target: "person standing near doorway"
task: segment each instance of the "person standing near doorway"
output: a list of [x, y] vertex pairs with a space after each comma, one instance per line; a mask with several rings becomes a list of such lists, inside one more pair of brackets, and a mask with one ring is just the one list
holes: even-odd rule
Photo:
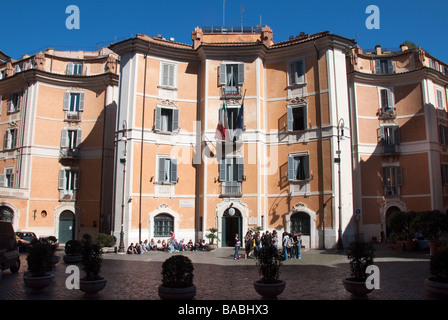
[[234, 257], [235, 261], [237, 259], [239, 259], [239, 250], [241, 243], [239, 239], [239, 238], [238, 234], [235, 235], [234, 244], [235, 248]]

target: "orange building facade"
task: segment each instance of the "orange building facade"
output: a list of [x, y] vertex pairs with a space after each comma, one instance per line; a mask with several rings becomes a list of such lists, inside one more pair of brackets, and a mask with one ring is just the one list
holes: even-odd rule
[[378, 46], [372, 51], [364, 52], [359, 46], [353, 49], [348, 58], [348, 74], [352, 128], [353, 160], [353, 188], [360, 191], [354, 195], [354, 206], [360, 213], [356, 220], [358, 227], [357, 232], [363, 234], [365, 240], [387, 238], [390, 230], [387, 224], [387, 217], [394, 211], [412, 211], [439, 210], [445, 213], [448, 208], [446, 189], [447, 150], [446, 146], [448, 66], [420, 48], [411, 49], [404, 45], [398, 50], [385, 50]]

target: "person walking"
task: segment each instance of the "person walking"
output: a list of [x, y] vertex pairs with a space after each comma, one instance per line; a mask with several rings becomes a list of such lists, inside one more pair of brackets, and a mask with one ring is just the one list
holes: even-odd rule
[[282, 242], [283, 248], [285, 259], [286, 260], [288, 260], [288, 245], [290, 241], [289, 240], [289, 236], [287, 232], [284, 232], [283, 234], [283, 238]]
[[301, 234], [299, 231], [297, 235], [298, 240], [297, 245], [298, 255], [298, 259], [301, 259], [301, 249], [302, 241]]
[[234, 257], [235, 261], [237, 259], [239, 259], [239, 250], [241, 243], [239, 239], [238, 234], [235, 235], [234, 244], [235, 248]]

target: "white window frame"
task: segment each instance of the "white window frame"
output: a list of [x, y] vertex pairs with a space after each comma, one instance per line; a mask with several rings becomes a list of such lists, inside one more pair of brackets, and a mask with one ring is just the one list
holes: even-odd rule
[[[154, 123], [154, 131], [156, 132], [167, 133], [175, 133], [179, 131], [180, 130], [179, 123], [179, 109], [175, 107], [161, 105], [157, 105], [154, 112], [155, 112]], [[163, 125], [162, 120], [162, 115], [164, 110], [168, 110], [171, 111], [171, 122], [170, 127], [166, 128], [162, 128]]]
[[[379, 104], [379, 108], [380, 114], [390, 114], [395, 113], [395, 100], [393, 90], [389, 88], [380, 87], [378, 88]], [[387, 105], [385, 108], [383, 98], [383, 92], [386, 92], [387, 97], [386, 98]]]
[[4, 174], [2, 178], [3, 180], [3, 184], [1, 185], [7, 188], [14, 188], [14, 178], [15, 176], [14, 171], [14, 167], [5, 167], [4, 172]]
[[[16, 148], [17, 147], [18, 133], [18, 128], [10, 128], [5, 131], [4, 142], [4, 150], [11, 150]], [[15, 132], [14, 134], [12, 133]]]
[[82, 62], [67, 62], [66, 69], [66, 75], [76, 75], [80, 76], [84, 75], [84, 63]]
[[62, 193], [66, 195], [67, 194], [73, 195], [78, 189], [79, 191], [79, 179], [80, 173], [79, 168], [69, 167], [64, 167], [59, 170], [58, 184], [58, 188]]
[[23, 91], [19, 91], [21, 92], [16, 92], [12, 93], [8, 102], [8, 113], [12, 113], [20, 111], [23, 101]]
[[[308, 116], [307, 103], [302, 103], [300, 104], [295, 104], [287, 105], [287, 131], [290, 132], [307, 130], [308, 128]], [[303, 128], [301, 129], [294, 130], [294, 126], [296, 122], [294, 118], [294, 111], [298, 109], [301, 109], [303, 113], [303, 122], [302, 124]]]
[[302, 85], [306, 84], [306, 69], [305, 58], [300, 58], [302, 59], [298, 59], [291, 61], [290, 60], [287, 64], [287, 80], [288, 86], [293, 86]]
[[[227, 95], [232, 96], [241, 94], [241, 88], [245, 81], [245, 66], [243, 62], [231, 61], [220, 62], [218, 77], [219, 79], [219, 83], [222, 87], [223, 95]], [[229, 80], [227, 76], [227, 67], [232, 65], [236, 67], [236, 69], [233, 69], [232, 76], [236, 75], [237, 79], [231, 87], [229, 84]], [[236, 89], [230, 89], [234, 87]]]
[[[169, 155], [157, 155], [156, 160], [156, 173], [157, 171], [156, 183], [161, 185], [164, 184], [170, 184], [175, 185], [178, 181], [178, 163], [177, 159]], [[166, 175], [166, 168], [167, 170], [166, 164], [167, 160], [169, 160], [169, 173], [168, 180], [166, 179], [162, 179], [162, 174]], [[161, 167], [162, 159], [164, 164], [163, 163], [163, 168]]]
[[435, 99], [436, 99], [437, 109], [442, 110], [446, 109], [445, 108], [444, 94], [444, 90], [439, 88], [436, 88], [436, 92]]
[[[382, 168], [382, 175], [384, 191], [384, 197], [394, 197], [400, 195], [400, 188], [403, 183], [403, 176], [402, 167], [398, 165], [384, 165]], [[385, 179], [390, 176], [390, 183]], [[390, 170], [390, 172], [386, 172], [386, 170]]]
[[81, 143], [82, 134], [82, 130], [79, 128], [65, 128], [62, 130], [61, 137], [61, 148], [64, 149], [73, 150], [78, 148]]
[[[65, 120], [74, 120], [78, 121], [81, 120], [81, 114], [84, 110], [85, 100], [85, 93], [82, 91], [66, 91], [64, 94], [63, 107], [64, 112], [65, 110]], [[73, 99], [78, 96], [79, 94], [79, 98], [73, 102]]]
[[159, 87], [167, 89], [176, 89], [177, 87], [177, 64], [173, 62], [163, 61], [161, 61], [160, 64], [159, 83]]
[[[384, 59], [378, 58], [380, 59], [375, 59], [374, 62], [375, 74], [394, 74], [395, 72], [395, 65], [393, 60], [391, 59]], [[383, 68], [382, 61], [387, 61], [387, 65], [386, 69]]]
[[[288, 171], [287, 175], [288, 181], [293, 182], [305, 182], [309, 181], [311, 176], [310, 161], [310, 157], [308, 152], [300, 152], [298, 153], [292, 153], [288, 155]], [[297, 179], [297, 173], [296, 169], [294, 165], [296, 158], [301, 158], [306, 159], [301, 165], [303, 166], [304, 174], [304, 175], [303, 179]]]

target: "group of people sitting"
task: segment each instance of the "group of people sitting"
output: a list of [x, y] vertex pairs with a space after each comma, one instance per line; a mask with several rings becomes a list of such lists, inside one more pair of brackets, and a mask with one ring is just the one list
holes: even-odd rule
[[143, 242], [131, 243], [127, 250], [127, 254], [141, 254], [145, 252], [154, 251], [168, 251], [173, 252], [170, 250], [179, 251], [192, 251], [205, 250], [205, 240], [201, 239], [200, 241], [194, 243], [191, 239], [186, 243], [185, 243], [184, 239], [177, 241], [176, 239], [160, 240], [160, 238], [157, 242], [153, 239], [150, 241], [146, 240]]

